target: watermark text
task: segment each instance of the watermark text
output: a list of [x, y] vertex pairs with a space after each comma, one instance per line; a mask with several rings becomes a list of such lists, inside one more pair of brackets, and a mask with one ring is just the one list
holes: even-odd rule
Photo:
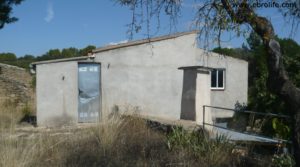
[[[261, 2], [257, 1], [259, 2], [255, 2], [251, 4], [250, 5], [249, 3], [250, 7], [255, 8], [295, 8], [299, 7], [297, 3], [295, 2], [284, 2], [280, 3], [273, 1], [265, 2]], [[235, 3], [234, 2], [233, 7], [237, 7], [240, 5]]]

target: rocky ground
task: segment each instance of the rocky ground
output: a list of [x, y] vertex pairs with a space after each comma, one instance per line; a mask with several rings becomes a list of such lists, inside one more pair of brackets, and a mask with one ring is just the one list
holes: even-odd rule
[[32, 103], [34, 96], [33, 86], [32, 84], [33, 76], [27, 71], [25, 69], [14, 66], [9, 65], [0, 63], [0, 102], [3, 102], [8, 101], [16, 103], [17, 106], [23, 106], [29, 104], [27, 103]]

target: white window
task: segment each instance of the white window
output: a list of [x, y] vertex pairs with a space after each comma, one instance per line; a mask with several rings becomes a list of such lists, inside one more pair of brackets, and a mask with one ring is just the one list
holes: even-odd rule
[[217, 89], [221, 90], [225, 88], [225, 70], [223, 69], [213, 69], [211, 72], [211, 89]]

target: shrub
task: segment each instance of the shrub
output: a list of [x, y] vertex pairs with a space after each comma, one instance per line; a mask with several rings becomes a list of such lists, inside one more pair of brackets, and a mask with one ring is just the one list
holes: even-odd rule
[[293, 167], [295, 164], [295, 162], [292, 155], [288, 154], [284, 154], [285, 153], [281, 154], [274, 154], [273, 158], [272, 159], [272, 166], [277, 167]]
[[181, 127], [175, 127], [172, 131], [167, 137], [168, 148], [172, 150], [176, 149], [179, 150], [187, 150], [188, 153], [203, 164], [205, 166], [230, 166], [231, 160], [231, 154], [233, 147], [233, 145], [229, 143], [229, 141], [226, 136], [221, 135], [217, 135], [215, 139], [211, 139], [206, 132], [201, 130], [199, 131], [195, 131], [190, 132], [186, 131]]

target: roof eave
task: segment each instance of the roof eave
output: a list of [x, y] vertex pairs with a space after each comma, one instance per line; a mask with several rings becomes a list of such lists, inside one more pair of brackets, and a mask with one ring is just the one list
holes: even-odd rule
[[197, 34], [198, 32], [198, 30], [194, 30], [192, 31], [186, 32], [182, 32], [170, 35], [160, 36], [158, 37], [145, 39], [133, 41], [125, 43], [114, 45], [108, 46], [97, 48], [93, 50], [93, 53], [97, 53], [106, 51], [116, 49], [127, 47], [133, 46], [140, 45], [153, 42], [157, 42], [159, 41], [171, 39], [186, 35], [193, 34]]
[[88, 59], [93, 57], [90, 56], [82, 56], [78, 57], [66, 58], [60, 59], [48, 60], [44, 61], [40, 61], [31, 63], [31, 65], [36, 66], [34, 65], [47, 64], [52, 63], [63, 62], [72, 61], [83, 60]]

